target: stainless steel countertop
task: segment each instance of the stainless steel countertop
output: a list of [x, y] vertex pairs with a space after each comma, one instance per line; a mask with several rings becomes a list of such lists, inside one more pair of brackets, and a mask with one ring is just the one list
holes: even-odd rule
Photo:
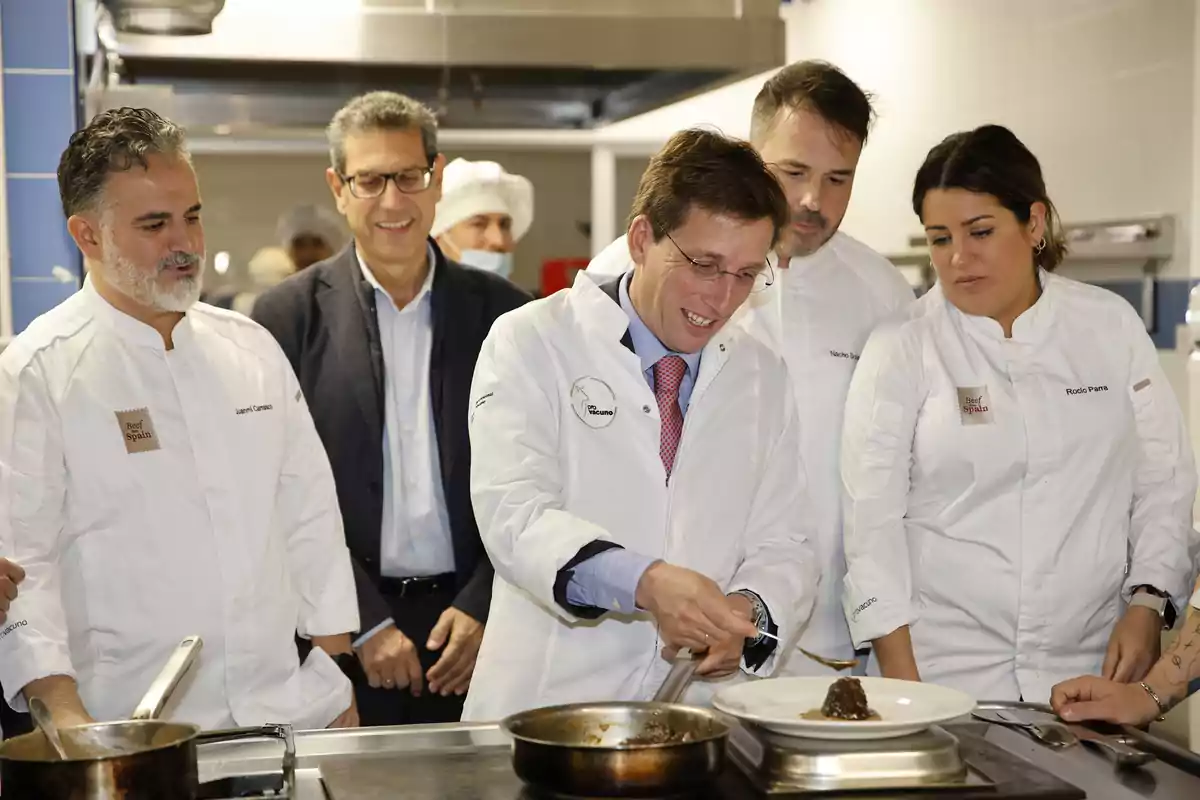
[[[461, 724], [300, 732], [295, 737], [297, 760], [297, 792], [294, 800], [326, 800], [319, 773], [321, 759], [335, 756], [430, 753], [466, 753], [509, 747], [509, 738], [494, 724]], [[1017, 731], [990, 725], [985, 735], [986, 740], [1035, 764], [1086, 791], [1088, 800], [1180, 800], [1200, 797], [1200, 777], [1193, 776], [1158, 760], [1141, 769], [1119, 774], [1105, 755], [1083, 745], [1056, 752], [1048, 749]], [[224, 776], [274, 772], [279, 769], [283, 750], [282, 742], [253, 740], [233, 743], [206, 744], [200, 747], [200, 776], [202, 781]]]

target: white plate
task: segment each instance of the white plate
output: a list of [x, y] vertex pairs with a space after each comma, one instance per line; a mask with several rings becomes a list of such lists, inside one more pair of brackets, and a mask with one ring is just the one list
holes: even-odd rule
[[869, 708], [882, 718], [878, 721], [836, 721], [803, 719], [802, 714], [822, 706], [829, 688], [836, 678], [808, 677], [793, 677], [759, 680], [732, 686], [717, 693], [712, 703], [717, 710], [783, 735], [827, 739], [877, 739], [904, 736], [970, 713], [977, 704], [971, 697], [955, 689], [929, 684], [874, 677], [859, 678], [866, 693]]

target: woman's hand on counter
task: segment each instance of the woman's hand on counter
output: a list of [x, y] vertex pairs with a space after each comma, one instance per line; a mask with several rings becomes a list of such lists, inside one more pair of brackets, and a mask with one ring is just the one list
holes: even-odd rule
[[1121, 683], [1096, 676], [1085, 676], [1066, 681], [1053, 687], [1051, 698], [1051, 707], [1064, 721], [1073, 722], [1096, 720], [1125, 725], [1142, 726], [1152, 721], [1162, 713], [1155, 701], [1145, 689], [1138, 684]]

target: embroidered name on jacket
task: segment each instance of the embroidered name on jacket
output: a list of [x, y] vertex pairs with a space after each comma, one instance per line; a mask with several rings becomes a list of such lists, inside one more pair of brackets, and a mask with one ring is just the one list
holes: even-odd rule
[[270, 404], [264, 404], [262, 405], [253, 405], [234, 409], [237, 415], [242, 415], [246, 414], [272, 410], [274, 405]]
[[1081, 395], [1085, 394], [1110, 391], [1108, 387], [1104, 385], [1097, 386], [1091, 386], [1077, 387], [1073, 388], [1069, 387], [1065, 389], [1066, 395]]
[[860, 355], [855, 353], [835, 350], [831, 349], [829, 352], [830, 356], [837, 358], [857, 361], [860, 359]]

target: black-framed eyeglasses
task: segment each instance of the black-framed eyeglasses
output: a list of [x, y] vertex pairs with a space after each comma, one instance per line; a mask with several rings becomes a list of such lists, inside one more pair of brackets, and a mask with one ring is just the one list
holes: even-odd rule
[[366, 172], [353, 175], [339, 174], [339, 178], [345, 183], [354, 197], [361, 199], [372, 199], [381, 196], [386, 190], [387, 185], [390, 180], [402, 194], [415, 194], [427, 190], [431, 184], [434, 167], [414, 168], [392, 173], [380, 173]]
[[723, 270], [716, 264], [700, 262], [688, 255], [667, 232], [666, 236], [688, 263], [694, 275], [704, 281], [714, 281], [724, 275], [732, 277], [736, 285], [744, 289], [748, 287], [750, 292], [759, 292], [774, 284], [774, 269], [779, 259], [775, 253], [769, 254], [761, 269], [744, 269], [734, 272]]

